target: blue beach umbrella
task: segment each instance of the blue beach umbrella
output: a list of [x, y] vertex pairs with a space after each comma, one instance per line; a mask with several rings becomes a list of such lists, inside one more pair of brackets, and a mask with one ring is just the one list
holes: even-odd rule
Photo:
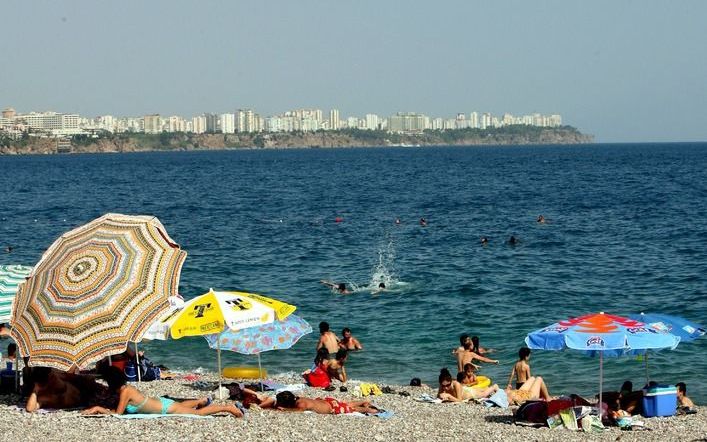
[[308, 322], [296, 315], [291, 314], [282, 320], [238, 330], [227, 330], [219, 334], [204, 335], [211, 349], [225, 350], [247, 355], [257, 355], [258, 361], [259, 375], [261, 379], [261, 390], [262, 388], [262, 373], [260, 353], [266, 351], [287, 349], [291, 347], [303, 336], [312, 332], [312, 328]]
[[529, 333], [525, 339], [526, 344], [530, 349], [555, 350], [573, 349], [592, 356], [598, 354], [600, 363], [599, 405], [602, 401], [603, 379], [603, 356], [619, 356], [629, 354], [633, 351], [638, 350], [670, 348], [674, 349], [680, 341], [680, 337], [633, 319], [607, 314], [601, 312], [597, 314], [590, 314], [558, 322], [539, 330]]
[[642, 313], [638, 314], [632, 314], [627, 317], [647, 324], [657, 329], [665, 331], [680, 337], [681, 342], [691, 342], [705, 335], [706, 331], [704, 327], [681, 317], [662, 314], [650, 313]]
[[[680, 337], [680, 342], [691, 342], [706, 334], [705, 328], [700, 325], [681, 317], [663, 314], [649, 313], [645, 313], [641, 312], [640, 314], [632, 314], [627, 317], [647, 324], [659, 330], [667, 332]], [[632, 353], [644, 355], [646, 378], [646, 382], [649, 383], [648, 360], [648, 353], [644, 350], [637, 350]]]

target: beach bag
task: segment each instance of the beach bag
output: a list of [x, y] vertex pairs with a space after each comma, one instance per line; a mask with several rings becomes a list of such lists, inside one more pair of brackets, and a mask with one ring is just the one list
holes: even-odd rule
[[518, 408], [514, 415], [515, 420], [525, 422], [547, 424], [548, 415], [547, 402], [537, 400], [539, 401], [526, 401]]
[[304, 379], [309, 386], [320, 388], [325, 388], [330, 387], [331, 381], [328, 375], [321, 365], [315, 367], [315, 369], [304, 375]]
[[154, 366], [147, 358], [144, 357], [140, 359], [140, 376], [138, 380], [137, 368], [138, 368], [134, 360], [130, 360], [126, 362], [124, 372], [128, 381], [132, 382], [141, 381], [147, 382], [161, 379], [160, 378], [161, 372], [159, 368]]

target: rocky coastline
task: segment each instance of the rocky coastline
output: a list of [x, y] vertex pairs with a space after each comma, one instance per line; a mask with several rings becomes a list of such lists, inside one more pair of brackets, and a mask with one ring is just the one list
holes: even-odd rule
[[381, 131], [346, 130], [334, 131], [252, 134], [219, 134], [164, 133], [151, 135], [139, 133], [121, 134], [105, 134], [97, 137], [79, 136], [63, 140], [28, 136], [18, 141], [0, 140], [0, 155], [50, 154], [61, 153], [114, 153], [160, 151], [183, 151], [239, 149], [328, 148], [355, 147], [468, 146], [511, 145], [584, 144], [593, 143], [593, 136], [580, 133], [577, 129], [567, 126], [556, 128], [516, 127], [505, 128], [440, 131], [427, 131], [417, 134], [394, 134]]

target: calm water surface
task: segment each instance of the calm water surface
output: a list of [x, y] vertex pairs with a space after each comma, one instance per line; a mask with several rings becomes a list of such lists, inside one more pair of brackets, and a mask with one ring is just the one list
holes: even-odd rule
[[[297, 150], [0, 157], [0, 182], [6, 199], [0, 210], [0, 246], [15, 245], [12, 254], [0, 254], [0, 264], [33, 264], [61, 233], [108, 212], [156, 215], [188, 253], [179, 290], [187, 299], [213, 288], [249, 290], [277, 297], [299, 306], [298, 312], [314, 326], [326, 319], [337, 332], [348, 325], [366, 348], [350, 358], [348, 371], [354, 379], [407, 383], [413, 375], [433, 384], [441, 367], [456, 365], [450, 353], [462, 332], [481, 336], [482, 345], [497, 349], [501, 365], [484, 367], [482, 372], [504, 385], [525, 334], [563, 318], [599, 311], [626, 314], [643, 311], [676, 314], [707, 323], [707, 144], [593, 145], [589, 146]], [[533, 351], [531, 370], [545, 377], [552, 393], [593, 393], [598, 387], [598, 360], [567, 352]], [[650, 378], [663, 382], [686, 381], [691, 395], [703, 404], [707, 398], [704, 374], [707, 370], [707, 337], [651, 356]], [[215, 354], [200, 337], [144, 344], [153, 360], [179, 369], [215, 368]], [[270, 372], [301, 371], [310, 365], [317, 336], [313, 332], [290, 350], [263, 353], [263, 362]], [[645, 380], [644, 364], [630, 357], [605, 361], [605, 382], [616, 389], [625, 378], [640, 386]], [[336, 295], [317, 282], [321, 279], [344, 281], [356, 289], [351, 296]], [[224, 353], [225, 364], [254, 364], [256, 358]], [[370, 287], [384, 279], [391, 290], [375, 295]], [[516, 248], [504, 244], [511, 234], [522, 239]], [[534, 222], [539, 213], [550, 221], [543, 226]], [[489, 246], [480, 247], [479, 236], [488, 236]], [[420, 217], [428, 219], [428, 227], [417, 225]]]

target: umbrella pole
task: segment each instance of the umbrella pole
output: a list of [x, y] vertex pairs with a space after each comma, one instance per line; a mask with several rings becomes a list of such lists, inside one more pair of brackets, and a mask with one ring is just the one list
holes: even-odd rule
[[257, 354], [258, 360], [258, 368], [261, 392], [265, 391], [264, 390], [263, 385], [262, 373], [261, 362], [260, 353]]
[[217, 361], [218, 365], [219, 387], [219, 400], [222, 400], [222, 392], [221, 387], [222, 389], [221, 368], [221, 355], [220, 342], [220, 338], [217, 342]]
[[648, 385], [649, 381], [648, 361], [648, 352], [647, 349], [644, 357], [645, 367], [646, 385]]
[[603, 386], [603, 352], [600, 351], [599, 354], [600, 369], [599, 371], [600, 375], [599, 388], [599, 396], [598, 409], [600, 420], [603, 420], [603, 406], [602, 402]]
[[135, 347], [136, 363], [136, 367], [138, 382], [139, 383], [141, 382], [140, 363], [138, 349], [138, 344], [139, 343], [135, 342]]

